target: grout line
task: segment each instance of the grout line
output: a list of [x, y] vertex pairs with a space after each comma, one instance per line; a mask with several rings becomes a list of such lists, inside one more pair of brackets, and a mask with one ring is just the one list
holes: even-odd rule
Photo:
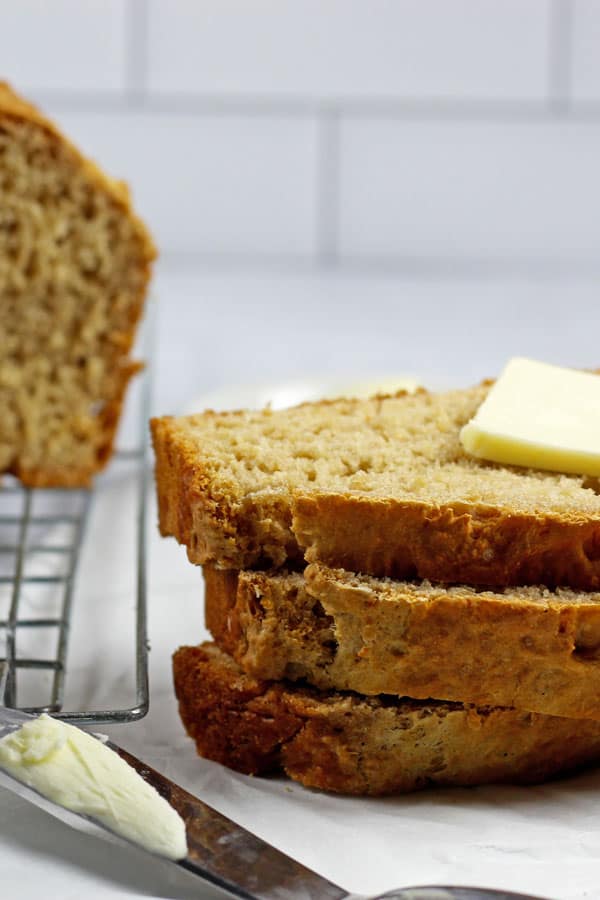
[[550, 9], [549, 34], [548, 70], [548, 97], [551, 110], [556, 114], [571, 114], [572, 60], [573, 47], [572, 45], [574, 16], [575, 12], [572, 0], [553, 0]]
[[492, 122], [545, 123], [564, 118], [565, 114], [576, 122], [598, 122], [600, 118], [600, 101], [579, 102], [575, 105], [558, 105], [543, 101], [453, 101], [403, 100], [373, 97], [359, 100], [348, 98], [333, 102], [307, 98], [282, 98], [263, 96], [221, 95], [148, 94], [145, 87], [145, 66], [139, 54], [135, 69], [131, 66], [130, 87], [127, 95], [104, 93], [80, 93], [60, 91], [35, 91], [35, 97], [38, 104], [50, 106], [57, 111], [104, 114], [108, 112], [116, 114], [138, 112], [145, 114], [235, 116], [251, 118], [288, 117], [311, 118], [315, 116], [337, 115], [358, 118], [384, 118], [402, 121], [446, 121], [471, 123]]
[[[349, 275], [361, 277], [394, 277], [430, 280], [442, 279], [459, 280], [463, 279], [545, 281], [595, 281], [600, 275], [600, 263], [592, 258], [564, 261], [547, 258], [490, 258], [458, 257], [454, 259], [423, 256], [417, 257], [378, 255], [343, 254], [336, 265], [327, 268], [333, 276]], [[319, 267], [310, 256], [269, 253], [215, 253], [166, 250], [160, 255], [159, 272], [163, 275], [190, 272], [243, 277], [250, 272], [265, 276], [283, 274], [310, 276], [323, 274], [323, 267]]]
[[317, 118], [316, 206], [316, 249], [317, 259], [320, 264], [328, 266], [337, 264], [339, 251], [340, 195], [341, 184], [340, 155], [340, 116], [338, 111], [331, 110], [323, 113]]
[[127, 0], [125, 25], [126, 31], [126, 89], [125, 102], [127, 106], [138, 106], [144, 103], [147, 93], [148, 45], [148, 7], [147, 0]]

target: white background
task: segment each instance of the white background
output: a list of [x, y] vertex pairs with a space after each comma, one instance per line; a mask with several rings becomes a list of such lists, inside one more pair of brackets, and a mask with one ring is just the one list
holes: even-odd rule
[[57, 118], [85, 150], [130, 183], [165, 257], [184, 255], [191, 259], [341, 265], [392, 265], [396, 271], [461, 272], [487, 267], [496, 273], [597, 269], [600, 240], [600, 53], [600, 4], [593, 0], [173, 0], [1, 0], [0, 57], [3, 75]]
[[127, 180], [161, 250], [158, 284], [162, 302], [160, 351], [167, 359], [192, 332], [198, 351], [189, 379], [160, 411], [201, 391], [241, 379], [279, 379], [311, 371], [434, 369], [472, 381], [495, 372], [515, 351], [577, 366], [597, 366], [597, 286], [600, 267], [600, 2], [594, 0], [115, 0], [0, 0], [0, 62], [4, 76], [51, 114], [83, 148], [113, 174]]
[[281, 379], [305, 372], [436, 370], [471, 381], [493, 374], [515, 351], [577, 366], [597, 366], [598, 278], [600, 271], [600, 2], [596, 0], [97, 0], [0, 0], [0, 63], [4, 76], [51, 114], [83, 148], [112, 174], [125, 178], [160, 247], [158, 290], [162, 300], [160, 349], [163, 358], [177, 358], [180, 341], [195, 340], [197, 355], [175, 395], [160, 394], [159, 411], [172, 411], [203, 390], [243, 379]]

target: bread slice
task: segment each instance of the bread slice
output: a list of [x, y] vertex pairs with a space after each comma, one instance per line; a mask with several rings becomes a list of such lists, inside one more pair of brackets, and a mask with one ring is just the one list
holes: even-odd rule
[[487, 394], [489, 383], [470, 389], [437, 394], [424, 392], [358, 400], [323, 401], [280, 411], [238, 412], [153, 420], [160, 530], [186, 544], [191, 562], [237, 569], [295, 566], [301, 559], [379, 576], [489, 585], [531, 584], [566, 585], [583, 590], [600, 589], [600, 502], [598, 480], [486, 463], [465, 454], [459, 442], [460, 429], [470, 419]]
[[366, 698], [354, 693], [321, 692], [283, 682], [262, 681], [242, 673], [235, 663], [209, 643], [198, 647], [182, 647], [174, 654], [174, 680], [182, 719], [200, 754], [244, 773], [260, 774], [283, 769], [289, 776], [307, 786], [348, 794], [385, 794], [411, 791], [431, 785], [472, 785], [497, 782], [523, 783], [538, 782], [600, 758], [600, 724], [499, 708], [485, 708], [433, 700], [423, 701], [385, 697]]
[[477, 704], [519, 708], [551, 715], [600, 720], [600, 595], [532, 587], [493, 591], [391, 581], [334, 570], [314, 564], [307, 567], [304, 578], [300, 573], [237, 572], [204, 567], [206, 624], [218, 645], [235, 659], [245, 672], [262, 679], [304, 679], [320, 689], [354, 690], [369, 696], [383, 693], [423, 699], [434, 697]]
[[127, 383], [140, 366], [128, 356], [142, 307], [155, 249], [146, 228], [133, 213], [126, 186], [105, 176], [94, 164], [84, 159], [59, 130], [34, 107], [17, 96], [5, 83], [0, 83], [0, 470], [14, 473], [27, 485], [85, 485], [109, 457]]

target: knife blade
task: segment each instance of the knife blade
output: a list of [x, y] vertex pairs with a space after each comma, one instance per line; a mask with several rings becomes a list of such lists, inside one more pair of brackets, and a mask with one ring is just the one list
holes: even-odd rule
[[[346, 891], [323, 878], [239, 826], [119, 746], [103, 739], [104, 743], [130, 766], [166, 800], [179, 814], [185, 823], [188, 848], [188, 856], [177, 863], [236, 896], [255, 900], [317, 900], [340, 900], [348, 895]], [[54, 815], [60, 810], [60, 818], [72, 824], [74, 820], [91, 820], [88, 816], [63, 808], [44, 795], [16, 780], [10, 773], [0, 769], [7, 787], [19, 786], [18, 792]], [[5, 737], [37, 717], [19, 710], [0, 706], [0, 737]], [[104, 826], [92, 818], [91, 821], [100, 827]]]
[[[249, 900], [358, 900], [366, 900], [341, 888], [244, 829], [122, 748], [110, 742], [105, 743], [163, 797], [185, 822], [188, 856], [175, 863], [235, 896]], [[422, 886], [396, 889], [371, 900], [381, 900], [385, 897], [397, 900], [537, 900], [532, 896], [480, 888], [445, 886]], [[0, 768], [3, 781], [35, 804], [73, 825], [84, 820], [106, 830], [101, 821], [58, 805]], [[35, 717], [19, 711], [0, 707], [0, 737], [8, 734]]]
[[[253, 900], [362, 900], [357, 895], [349, 893], [275, 848], [227, 818], [120, 747], [108, 744], [165, 798], [181, 816], [186, 824], [188, 855], [179, 865], [237, 896]], [[423, 886], [393, 890], [372, 899], [395, 898], [399, 900], [542, 900], [533, 896], [482, 888], [451, 886]]]
[[188, 856], [177, 864], [237, 896], [254, 900], [340, 900], [349, 896], [347, 892], [270, 845], [227, 818], [120, 747], [109, 743], [112, 748], [167, 800], [185, 821], [188, 845]]

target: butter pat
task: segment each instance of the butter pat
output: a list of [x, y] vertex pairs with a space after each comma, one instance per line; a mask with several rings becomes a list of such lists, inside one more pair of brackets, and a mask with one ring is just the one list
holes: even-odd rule
[[559, 367], [523, 358], [513, 358], [508, 364], [474, 417], [461, 431], [460, 440], [466, 451], [477, 457], [500, 463], [581, 475], [600, 476], [600, 376]]
[[113, 832], [153, 853], [175, 860], [187, 856], [185, 823], [168, 802], [114, 751], [97, 739], [77, 728], [43, 714], [0, 740], [0, 768], [53, 802], [71, 811], [88, 816]]

